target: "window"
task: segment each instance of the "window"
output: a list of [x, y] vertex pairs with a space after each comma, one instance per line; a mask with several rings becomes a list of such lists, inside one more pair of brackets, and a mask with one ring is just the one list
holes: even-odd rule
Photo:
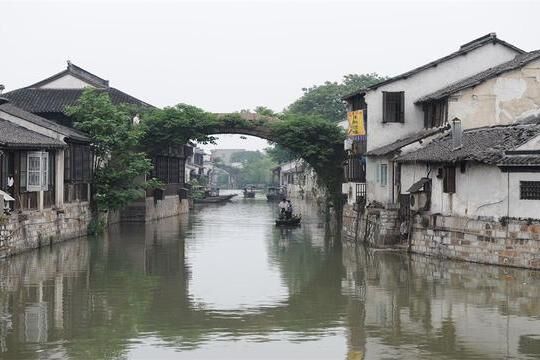
[[520, 199], [523, 200], [540, 200], [540, 181], [520, 181]]
[[92, 163], [93, 159], [92, 155], [92, 151], [89, 145], [71, 143], [68, 149], [65, 150], [64, 157], [64, 181], [81, 182], [90, 182], [92, 175]]
[[386, 164], [380, 164], [379, 169], [379, 181], [382, 187], [383, 186], [387, 186], [388, 180], [388, 165]]
[[26, 190], [30, 192], [37, 191], [48, 191], [49, 173], [49, 167], [48, 165], [49, 161], [48, 152], [30, 152], [27, 154], [26, 161], [27, 168], [26, 173]]
[[404, 123], [404, 92], [383, 92], [383, 123]]
[[455, 193], [456, 191], [456, 184], [455, 177], [456, 175], [454, 166], [448, 166], [443, 168], [443, 192], [446, 193]]
[[185, 160], [182, 158], [163, 156], [157, 156], [155, 160], [153, 174], [156, 178], [165, 183], [171, 184], [175, 183], [180, 184], [184, 183], [185, 179]]
[[425, 104], [423, 108], [424, 112], [424, 128], [430, 128], [439, 127], [445, 125], [447, 122], [447, 114], [448, 104], [447, 99], [442, 99], [444, 100], [430, 102]]

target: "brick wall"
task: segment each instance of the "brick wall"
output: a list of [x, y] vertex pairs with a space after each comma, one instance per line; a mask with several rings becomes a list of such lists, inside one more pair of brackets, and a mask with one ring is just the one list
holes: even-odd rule
[[510, 220], [507, 224], [489, 219], [472, 219], [463, 217], [418, 215], [414, 217], [411, 238], [411, 251], [418, 253], [472, 262], [536, 269], [540, 269], [540, 223], [536, 223], [514, 220]]

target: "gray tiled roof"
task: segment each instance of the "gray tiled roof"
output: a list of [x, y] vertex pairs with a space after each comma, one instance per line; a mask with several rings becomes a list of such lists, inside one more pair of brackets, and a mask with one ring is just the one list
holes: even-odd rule
[[[38, 88], [21, 88], [1, 95], [8, 99], [17, 106], [33, 113], [64, 113], [67, 106], [75, 105], [77, 101], [85, 89], [60, 89]], [[129, 104], [148, 107], [152, 106], [123, 92], [114, 88], [110, 87], [105, 89], [96, 89], [96, 91], [100, 91], [108, 93], [113, 103], [118, 104]]]
[[15, 106], [11, 102], [7, 102], [0, 105], [0, 110], [9, 114], [13, 116], [18, 117], [25, 120], [45, 128], [51, 130], [55, 131], [70, 139], [79, 141], [88, 142], [89, 138], [82, 133], [76, 130], [56, 123], [39, 116]]
[[382, 156], [390, 154], [399, 150], [403, 147], [428, 137], [444, 131], [449, 129], [449, 126], [439, 128], [427, 129], [419, 131], [404, 138], [378, 148], [372, 150], [367, 153], [367, 155], [376, 156]]
[[461, 80], [420, 98], [415, 102], [418, 103], [442, 99], [464, 89], [475, 86], [489, 79], [496, 77], [502, 73], [521, 68], [528, 63], [538, 59], [540, 59], [540, 50], [536, 50], [528, 53], [517, 55], [514, 59]]
[[478, 128], [465, 130], [462, 137], [463, 145], [460, 149], [453, 150], [452, 138], [450, 134], [435, 140], [419, 150], [402, 155], [396, 159], [400, 162], [446, 162], [450, 163], [464, 160], [468, 160], [480, 162], [488, 164], [496, 164], [504, 158], [506, 151], [514, 149], [540, 134], [540, 125], [536, 124], [517, 124], [519, 125], [498, 126]]
[[399, 75], [375, 84], [365, 88], [360, 89], [341, 98], [345, 100], [351, 97], [393, 82], [407, 78], [420, 72], [438, 65], [444, 62], [463, 55], [475, 49], [490, 43], [503, 45], [519, 53], [524, 53], [524, 51], [511, 44], [497, 38], [495, 33], [490, 33], [474, 40], [461, 46], [459, 50], [448, 55], [433, 61], [409, 71]]
[[540, 166], [540, 154], [508, 154], [502, 158], [498, 163], [499, 166], [517, 166], [521, 167], [526, 166]]
[[4, 146], [10, 148], [23, 148], [28, 149], [51, 148], [60, 148], [66, 146], [64, 142], [49, 137], [30, 130], [6, 120], [0, 119], [0, 146]]

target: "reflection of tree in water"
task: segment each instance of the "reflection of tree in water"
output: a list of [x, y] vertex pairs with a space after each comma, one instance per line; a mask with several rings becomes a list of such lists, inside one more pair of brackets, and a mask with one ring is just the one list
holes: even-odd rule
[[[19, 359], [37, 359], [53, 353], [61, 357], [101, 359], [120, 358], [126, 355], [131, 341], [151, 332], [170, 346], [183, 349], [196, 348], [218, 335], [233, 339], [266, 337], [275, 333], [293, 334], [295, 341], [322, 336], [335, 328], [346, 327], [349, 359], [373, 358], [364, 352], [372, 340], [382, 349], [416, 349], [420, 357], [475, 358], [500, 357], [501, 353], [479, 344], [481, 338], [498, 330], [464, 322], [463, 308], [469, 308], [466, 318], [479, 314], [489, 319], [508, 317], [511, 330], [507, 336], [509, 355], [533, 354], [539, 342], [531, 325], [537, 325], [540, 304], [536, 300], [540, 295], [540, 273], [441, 261], [436, 259], [347, 247], [342, 250], [328, 245], [321, 228], [307, 225], [287, 232], [273, 227], [267, 242], [271, 263], [280, 270], [283, 281], [289, 288], [289, 298], [271, 306], [232, 311], [209, 310], [193, 302], [188, 291], [190, 272], [185, 260], [183, 233], [191, 224], [165, 220], [156, 226], [131, 225], [111, 232], [109, 237], [94, 241], [76, 241], [18, 256], [0, 264], [0, 358]], [[526, 328], [519, 327], [520, 317], [529, 321]], [[471, 326], [472, 330], [465, 336], [463, 326]], [[45, 350], [40, 355], [35, 349]]]

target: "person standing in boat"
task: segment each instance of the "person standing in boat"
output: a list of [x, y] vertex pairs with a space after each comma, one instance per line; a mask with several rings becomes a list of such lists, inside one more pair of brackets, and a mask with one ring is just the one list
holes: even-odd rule
[[286, 212], [288, 207], [288, 204], [285, 198], [283, 198], [279, 204], [280, 213], [280, 217], [284, 217], [286, 216]]
[[287, 219], [291, 219], [292, 217], [293, 212], [293, 208], [292, 204], [290, 200], [287, 200], [287, 206], [285, 214]]

